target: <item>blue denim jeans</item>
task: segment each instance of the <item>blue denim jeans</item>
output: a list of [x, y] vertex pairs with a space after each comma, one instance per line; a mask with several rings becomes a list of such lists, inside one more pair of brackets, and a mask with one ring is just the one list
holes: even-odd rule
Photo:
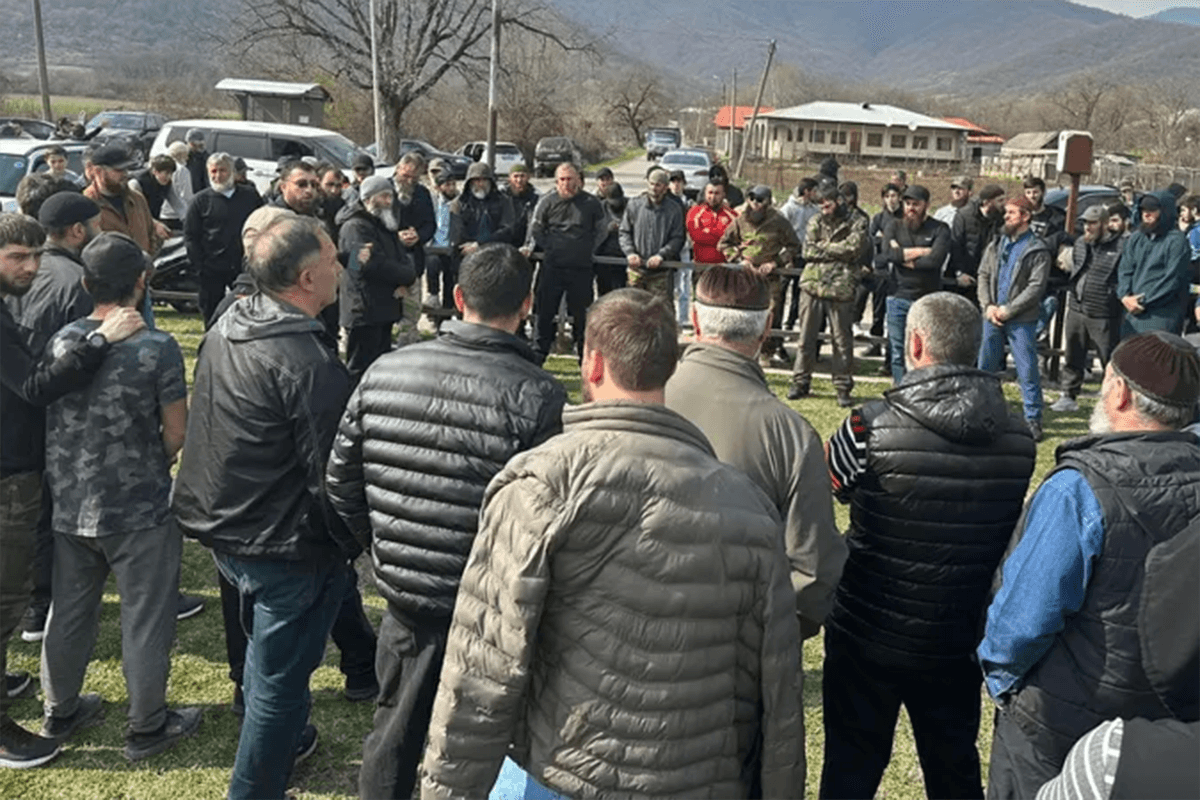
[[274, 560], [250, 560], [218, 553], [214, 555], [219, 570], [236, 589], [252, 620], [252, 630], [247, 632], [248, 643], [244, 673], [245, 713], [230, 783], [229, 800], [284, 798], [300, 736], [306, 723], [310, 703], [309, 678], [323, 658], [326, 642], [350, 580], [349, 567], [340, 559], [320, 563]]
[[1004, 364], [1004, 346], [1007, 341], [1016, 368], [1026, 420], [1040, 423], [1042, 419], [1043, 401], [1036, 345], [1036, 332], [1037, 322], [1016, 323], [1010, 322], [1000, 328], [984, 319], [983, 324], [983, 335], [978, 364], [979, 369], [990, 372], [1002, 371]]
[[894, 384], [898, 386], [906, 373], [905, 358], [905, 330], [907, 315], [914, 301], [890, 296], [886, 300], [886, 320], [889, 351], [889, 362]]
[[[693, 271], [689, 266], [676, 271], [676, 286], [678, 317], [679, 324], [682, 326], [690, 324], [690, 298], [692, 290], [692, 279]], [[777, 321], [774, 326], [779, 326]]]

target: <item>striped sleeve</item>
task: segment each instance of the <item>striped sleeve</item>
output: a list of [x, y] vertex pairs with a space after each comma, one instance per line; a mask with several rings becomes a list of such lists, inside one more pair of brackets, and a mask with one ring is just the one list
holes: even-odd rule
[[1042, 786], [1035, 800], [1108, 800], [1111, 794], [1119, 761], [1123, 731], [1123, 720], [1119, 718], [1102, 723], [1087, 733], [1073, 746], [1064, 763], [1060, 774]]
[[855, 409], [830, 439], [826, 446], [826, 457], [831, 479], [832, 491], [841, 503], [849, 502], [849, 496], [866, 467], [867, 449], [867, 432], [861, 409]]

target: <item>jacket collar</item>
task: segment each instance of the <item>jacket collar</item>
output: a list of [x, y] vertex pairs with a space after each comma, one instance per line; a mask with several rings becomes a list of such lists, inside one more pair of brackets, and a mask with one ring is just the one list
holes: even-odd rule
[[757, 362], [739, 353], [718, 345], [700, 342], [689, 344], [682, 357], [681, 362], [691, 362], [702, 366], [724, 371], [766, 388], [768, 384], [764, 372]]
[[697, 427], [680, 415], [662, 405], [613, 400], [588, 403], [578, 406], [569, 406], [563, 410], [564, 432], [588, 430], [601, 431], [605, 430], [665, 437], [697, 448], [715, 458], [715, 453], [706, 437]]
[[465, 322], [459, 319], [448, 319], [443, 324], [438, 338], [446, 338], [469, 347], [501, 351], [509, 351], [536, 365], [540, 362], [529, 344], [515, 335], [485, 325]]

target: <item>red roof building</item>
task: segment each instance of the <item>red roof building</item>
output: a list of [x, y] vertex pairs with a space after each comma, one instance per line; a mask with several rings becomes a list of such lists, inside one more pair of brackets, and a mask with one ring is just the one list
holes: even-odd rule
[[968, 144], [994, 144], [999, 145], [1005, 142], [1004, 137], [995, 134], [968, 120], [963, 118], [943, 117], [944, 120], [968, 128], [969, 130], [967, 137]]
[[[738, 130], [743, 130], [754, 113], [754, 106], [746, 106], [737, 106], [731, 110], [731, 106], [724, 106], [719, 109], [714, 119], [715, 126], [719, 129], [730, 129], [730, 122], [732, 118]], [[758, 110], [759, 115], [775, 111], [774, 107], [766, 106], [760, 106]]]

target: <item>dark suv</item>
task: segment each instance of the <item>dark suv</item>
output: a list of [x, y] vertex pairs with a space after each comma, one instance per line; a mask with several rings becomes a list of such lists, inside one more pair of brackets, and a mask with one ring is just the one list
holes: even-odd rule
[[580, 149], [574, 141], [568, 137], [562, 136], [553, 136], [540, 139], [536, 146], [534, 156], [534, 175], [540, 177], [552, 175], [555, 169], [562, 163], [569, 163], [581, 169], [582, 165], [582, 154]]
[[167, 121], [166, 117], [157, 113], [117, 110], [101, 111], [90, 119], [84, 126], [89, 133], [100, 129], [92, 138], [95, 143], [114, 143], [119, 141], [132, 150], [144, 160], [148, 158], [149, 152], [159, 131]]

